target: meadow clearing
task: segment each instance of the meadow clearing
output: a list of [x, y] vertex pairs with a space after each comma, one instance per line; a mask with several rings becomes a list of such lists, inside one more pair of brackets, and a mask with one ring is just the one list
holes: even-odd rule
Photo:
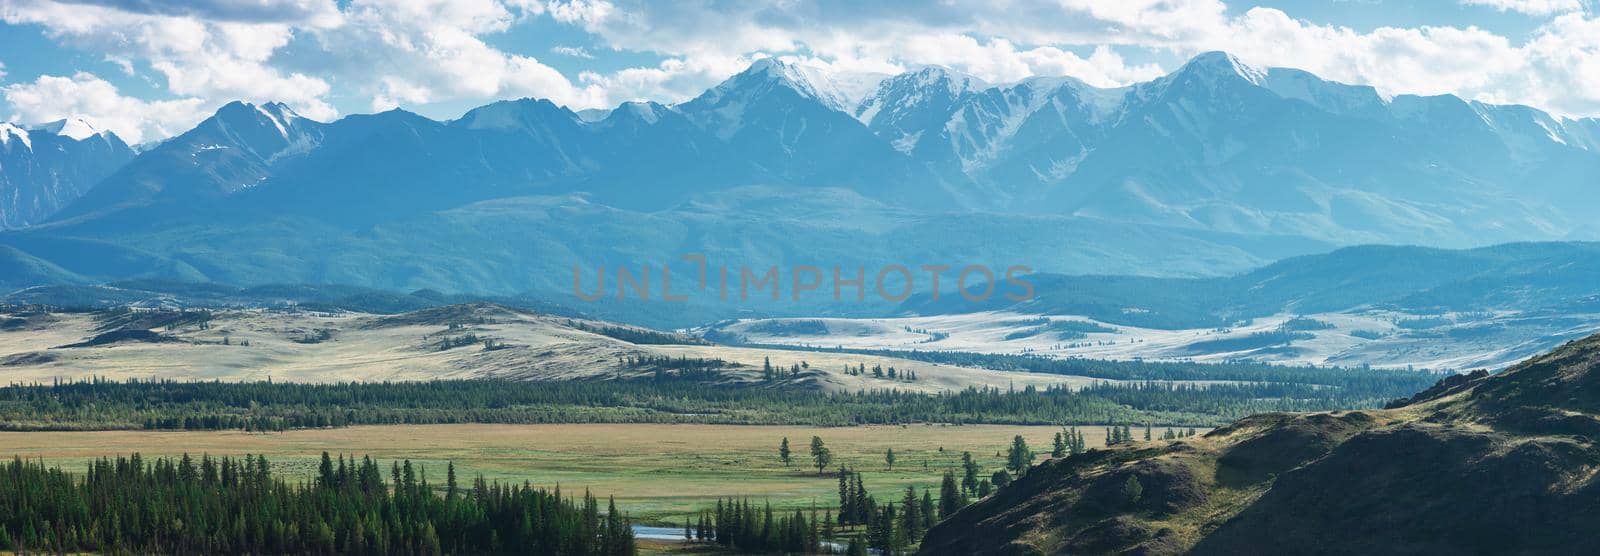
[[[681, 524], [684, 516], [714, 504], [722, 496], [772, 502], [774, 508], [834, 508], [837, 504], [837, 480], [833, 472], [840, 464], [860, 471], [870, 492], [881, 501], [898, 500], [908, 485], [935, 490], [945, 468], [959, 472], [962, 451], [971, 451], [986, 476], [1003, 466], [1003, 453], [1015, 435], [1022, 435], [1041, 459], [1048, 456], [1054, 434], [1062, 429], [1053, 426], [927, 425], [843, 427], [831, 428], [771, 426], [612, 424], [505, 425], [465, 424], [457, 425], [369, 426], [256, 434], [233, 431], [179, 432], [135, 431], [0, 433], [0, 456], [43, 459], [70, 472], [82, 472], [85, 460], [137, 452], [145, 456], [266, 454], [273, 463], [274, 472], [291, 480], [311, 477], [323, 452], [374, 457], [384, 462], [406, 458], [425, 467], [428, 481], [443, 487], [448, 462], [454, 462], [463, 484], [475, 477], [561, 487], [565, 493], [588, 489], [600, 497], [616, 496], [618, 506], [642, 523]], [[809, 457], [810, 437], [820, 436], [834, 456], [827, 475], [819, 476]], [[1104, 446], [1104, 428], [1096, 426], [1079, 427], [1090, 447]], [[779, 443], [787, 436], [794, 456], [792, 465], [785, 468], [778, 456]], [[884, 456], [887, 449], [894, 449], [897, 463], [889, 470]], [[1165, 428], [1153, 431], [1158, 439]]]

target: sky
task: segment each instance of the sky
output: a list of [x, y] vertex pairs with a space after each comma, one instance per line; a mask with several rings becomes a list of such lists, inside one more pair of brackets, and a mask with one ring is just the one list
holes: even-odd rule
[[495, 99], [544, 97], [573, 109], [607, 108], [628, 100], [684, 101], [747, 67], [753, 60], [774, 55], [836, 71], [892, 73], [924, 65], [943, 65], [997, 84], [1038, 75], [1070, 75], [1095, 86], [1120, 86], [1161, 76], [1199, 52], [1224, 50], [1253, 65], [1302, 68], [1332, 80], [1372, 85], [1385, 94], [1452, 94], [1485, 102], [1526, 104], [1568, 117], [1600, 116], [1600, 0], [877, 0], [731, 0], [0, 0], [0, 120], [29, 126], [76, 115], [137, 144], [180, 134], [229, 101], [280, 102], [317, 121], [400, 108], [444, 120]]

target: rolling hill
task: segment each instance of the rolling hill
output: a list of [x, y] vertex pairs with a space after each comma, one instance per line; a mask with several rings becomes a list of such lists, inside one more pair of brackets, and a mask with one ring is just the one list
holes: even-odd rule
[[[1592, 470], [1600, 452], [1593, 441], [1600, 433], [1600, 335], [1576, 341], [1493, 376], [1483, 373], [1451, 377], [1429, 390], [1380, 410], [1308, 414], [1269, 414], [1247, 418], [1196, 439], [1137, 443], [1046, 461], [1006, 487], [944, 520], [930, 531], [921, 547], [922, 554], [1225, 554], [1258, 553], [1345, 554], [1566, 554], [1594, 552], [1600, 545], [1585, 532], [1598, 524], [1592, 509], [1598, 483]], [[1129, 481], [1141, 485], [1140, 495], [1130, 494]]]
[[[1105, 380], [1075, 376], [991, 371], [888, 357], [718, 346], [690, 336], [601, 321], [556, 316], [483, 303], [436, 306], [388, 315], [291, 309], [190, 310], [120, 308], [89, 312], [57, 312], [29, 306], [0, 308], [0, 383], [22, 383], [93, 378], [244, 381], [269, 379], [295, 382], [406, 381], [445, 379], [598, 380], [649, 377], [656, 366], [627, 364], [628, 358], [713, 359], [725, 382], [757, 381], [766, 362], [784, 368], [803, 363], [815, 371], [779, 386], [842, 392], [885, 388], [924, 392], [960, 390], [970, 386], [1016, 387], [1058, 385], [1078, 387]], [[893, 367], [919, 374], [916, 382], [881, 380], [839, 372], [846, 364]]]

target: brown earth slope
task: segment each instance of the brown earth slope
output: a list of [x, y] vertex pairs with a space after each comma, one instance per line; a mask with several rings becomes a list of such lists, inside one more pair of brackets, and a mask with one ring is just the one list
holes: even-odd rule
[[[1600, 554], [1600, 445], [1600, 335], [1576, 341], [1493, 376], [1482, 373], [1452, 377], [1426, 392], [1382, 410], [1253, 416], [1189, 441], [1142, 443], [1046, 461], [1009, 486], [946, 519], [928, 533], [921, 550], [926, 554]], [[1143, 494], [1135, 500], [1124, 490], [1130, 476], [1142, 485]]]

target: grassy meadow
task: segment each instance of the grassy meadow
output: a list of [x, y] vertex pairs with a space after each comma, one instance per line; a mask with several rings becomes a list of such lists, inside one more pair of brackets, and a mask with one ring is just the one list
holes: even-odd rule
[[[373, 457], [383, 461], [406, 458], [426, 467], [428, 481], [443, 487], [447, 462], [453, 461], [463, 484], [480, 475], [488, 479], [560, 486], [566, 491], [589, 489], [601, 497], [611, 496], [640, 523], [682, 523], [683, 515], [714, 504], [719, 497], [740, 496], [773, 503], [774, 508], [837, 507], [837, 480], [832, 472], [840, 463], [863, 473], [866, 487], [881, 501], [898, 500], [907, 484], [936, 490], [944, 469], [959, 469], [961, 451], [971, 451], [986, 475], [1003, 466], [1003, 453], [1014, 435], [1023, 435], [1035, 452], [1047, 457], [1057, 427], [918, 425], [826, 428], [761, 426], [614, 424], [508, 425], [467, 424], [459, 425], [371, 426], [255, 434], [233, 431], [183, 432], [125, 431], [0, 433], [0, 456], [42, 459], [72, 472], [81, 472], [85, 461], [99, 457], [140, 453], [147, 456], [209, 453], [213, 455], [266, 454], [274, 464], [274, 472], [291, 480], [311, 477], [323, 451]], [[810, 466], [809, 440], [820, 435], [835, 457], [825, 477]], [[778, 458], [778, 447], [783, 437], [789, 438], [795, 463], [786, 469]], [[1080, 427], [1090, 447], [1104, 445], [1103, 427]], [[897, 464], [888, 470], [883, 453], [893, 448]]]

